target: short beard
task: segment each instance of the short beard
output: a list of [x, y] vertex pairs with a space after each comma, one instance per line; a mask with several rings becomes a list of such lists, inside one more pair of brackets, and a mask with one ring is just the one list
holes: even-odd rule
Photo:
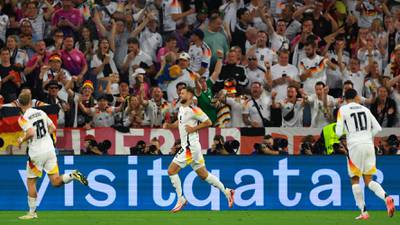
[[186, 104], [187, 100], [185, 99], [181, 99], [180, 102], [182, 104]]

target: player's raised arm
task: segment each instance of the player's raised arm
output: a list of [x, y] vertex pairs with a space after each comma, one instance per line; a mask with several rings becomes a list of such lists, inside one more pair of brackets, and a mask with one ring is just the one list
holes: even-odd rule
[[344, 133], [344, 121], [342, 115], [342, 108], [340, 108], [338, 112], [336, 125], [335, 132], [338, 137], [341, 137]]
[[372, 136], [374, 136], [381, 131], [382, 131], [382, 128], [376, 119], [370, 111], [368, 111], [369, 116], [371, 120], [371, 130]]

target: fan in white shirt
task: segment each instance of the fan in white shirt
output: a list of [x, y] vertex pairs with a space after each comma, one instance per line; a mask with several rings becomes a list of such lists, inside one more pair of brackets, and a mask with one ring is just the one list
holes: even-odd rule
[[277, 61], [277, 56], [275, 52], [269, 48], [267, 46], [268, 41], [268, 37], [267, 33], [263, 31], [259, 31], [258, 34], [258, 38], [256, 44], [257, 46], [255, 50], [256, 51], [256, 55], [258, 60], [258, 64], [264, 69], [265, 69], [264, 62], [267, 61], [268, 61], [270, 65], [274, 65]]
[[326, 83], [326, 71], [328, 64], [332, 69], [336, 69], [336, 65], [332, 64], [329, 60], [321, 56], [316, 54], [316, 42], [310, 41], [305, 44], [304, 48], [306, 57], [300, 60], [300, 67], [299, 65], [300, 73], [300, 79], [302, 82], [304, 91], [308, 95], [314, 94], [314, 88], [317, 82], [321, 82]]
[[272, 108], [282, 109], [282, 127], [303, 127], [303, 118], [304, 100], [300, 98], [297, 98], [298, 92], [297, 87], [293, 85], [291, 85], [287, 87], [287, 98], [284, 98], [286, 99], [280, 101], [276, 101], [277, 92], [273, 91], [271, 94], [272, 106]]
[[254, 51], [250, 51], [247, 56], [248, 64], [245, 69], [246, 69], [247, 79], [248, 77], [249, 83], [246, 89], [250, 89], [252, 83], [255, 82], [260, 82], [263, 87], [266, 85], [270, 88], [272, 84], [271, 82], [270, 65], [267, 60], [264, 64], [264, 68], [265, 66], [266, 68], [265, 63], [268, 63], [268, 70], [265, 69], [261, 67], [258, 63], [258, 61]]
[[277, 102], [284, 100], [286, 96], [288, 85], [292, 83], [296, 83], [300, 81], [299, 76], [299, 72], [297, 68], [293, 65], [288, 63], [289, 59], [289, 51], [287, 50], [282, 50], [278, 52], [278, 63], [271, 67], [272, 84], [273, 90], [275, 90], [277, 94], [276, 99]]
[[315, 93], [308, 96], [305, 93], [304, 100], [311, 106], [311, 115], [312, 119], [311, 123], [311, 127], [316, 128], [322, 128], [330, 123], [334, 120], [333, 113], [334, 107], [338, 105], [338, 100], [334, 99], [333, 97], [328, 95], [329, 90], [323, 82], [319, 81], [315, 86]]

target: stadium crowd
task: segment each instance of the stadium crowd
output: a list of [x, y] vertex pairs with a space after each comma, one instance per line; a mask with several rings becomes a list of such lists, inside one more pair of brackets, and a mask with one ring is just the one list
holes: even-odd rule
[[164, 123], [176, 121], [180, 90], [187, 85], [195, 89], [198, 105], [211, 119], [214, 127], [305, 127], [322, 128], [334, 122], [337, 110], [343, 102], [342, 96], [345, 89], [354, 88], [359, 94], [359, 102], [369, 107], [382, 127], [400, 127], [400, 2], [384, 0], [217, 0], [60, 0], [28, 1], [2, 0], [0, 4], [0, 107], [18, 106], [17, 96], [22, 91], [32, 91], [34, 105], [55, 104], [59, 106], [58, 127], [79, 127], [87, 129], [98, 127], [111, 126], [119, 130], [142, 127], [161, 128]]

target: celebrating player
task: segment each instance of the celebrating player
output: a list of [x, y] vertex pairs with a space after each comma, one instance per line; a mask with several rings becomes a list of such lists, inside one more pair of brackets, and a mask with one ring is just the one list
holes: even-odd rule
[[164, 124], [164, 128], [170, 129], [173, 128], [179, 128], [181, 143], [181, 148], [175, 156], [168, 169], [168, 174], [172, 184], [176, 191], [178, 198], [176, 206], [170, 211], [175, 213], [181, 210], [187, 203], [187, 201], [182, 193], [181, 181], [178, 174], [180, 170], [189, 164], [201, 179], [216, 187], [223, 192], [228, 200], [229, 207], [233, 207], [234, 197], [234, 190], [224, 187], [217, 177], [207, 171], [201, 149], [198, 131], [201, 129], [211, 126], [212, 123], [205, 113], [199, 108], [193, 105], [194, 90], [186, 86], [180, 93], [181, 104], [178, 115], [178, 120], [172, 124]]
[[31, 94], [27, 92], [24, 92], [19, 95], [18, 99], [23, 115], [17, 120], [22, 129], [25, 133], [23, 137], [18, 137], [18, 143], [20, 144], [26, 141], [28, 142], [28, 154], [29, 158], [27, 164], [27, 175], [28, 197], [29, 212], [25, 215], [18, 218], [25, 220], [37, 218], [36, 209], [36, 200], [37, 196], [36, 185], [37, 178], [42, 176], [42, 170], [45, 170], [50, 179], [51, 183], [54, 187], [59, 187], [75, 179], [85, 185], [89, 185], [87, 179], [79, 171], [75, 170], [71, 173], [60, 176], [52, 138], [51, 139], [51, 134], [56, 131], [56, 127], [48, 116], [43, 111], [32, 108]]
[[348, 172], [351, 178], [352, 189], [355, 200], [362, 213], [355, 219], [360, 220], [365, 220], [369, 218], [363, 197], [363, 193], [359, 184], [359, 180], [362, 175], [366, 186], [385, 202], [387, 207], [388, 216], [393, 217], [395, 210], [393, 198], [387, 195], [379, 183], [372, 180], [372, 175], [376, 174], [376, 163], [375, 152], [373, 142], [373, 136], [383, 129], [372, 114], [369, 109], [355, 102], [355, 100], [357, 93], [354, 89], [350, 89], [345, 92], [345, 99], [347, 104], [341, 107], [339, 110], [337, 118], [336, 133], [339, 137], [345, 133], [347, 137], [348, 153]]

